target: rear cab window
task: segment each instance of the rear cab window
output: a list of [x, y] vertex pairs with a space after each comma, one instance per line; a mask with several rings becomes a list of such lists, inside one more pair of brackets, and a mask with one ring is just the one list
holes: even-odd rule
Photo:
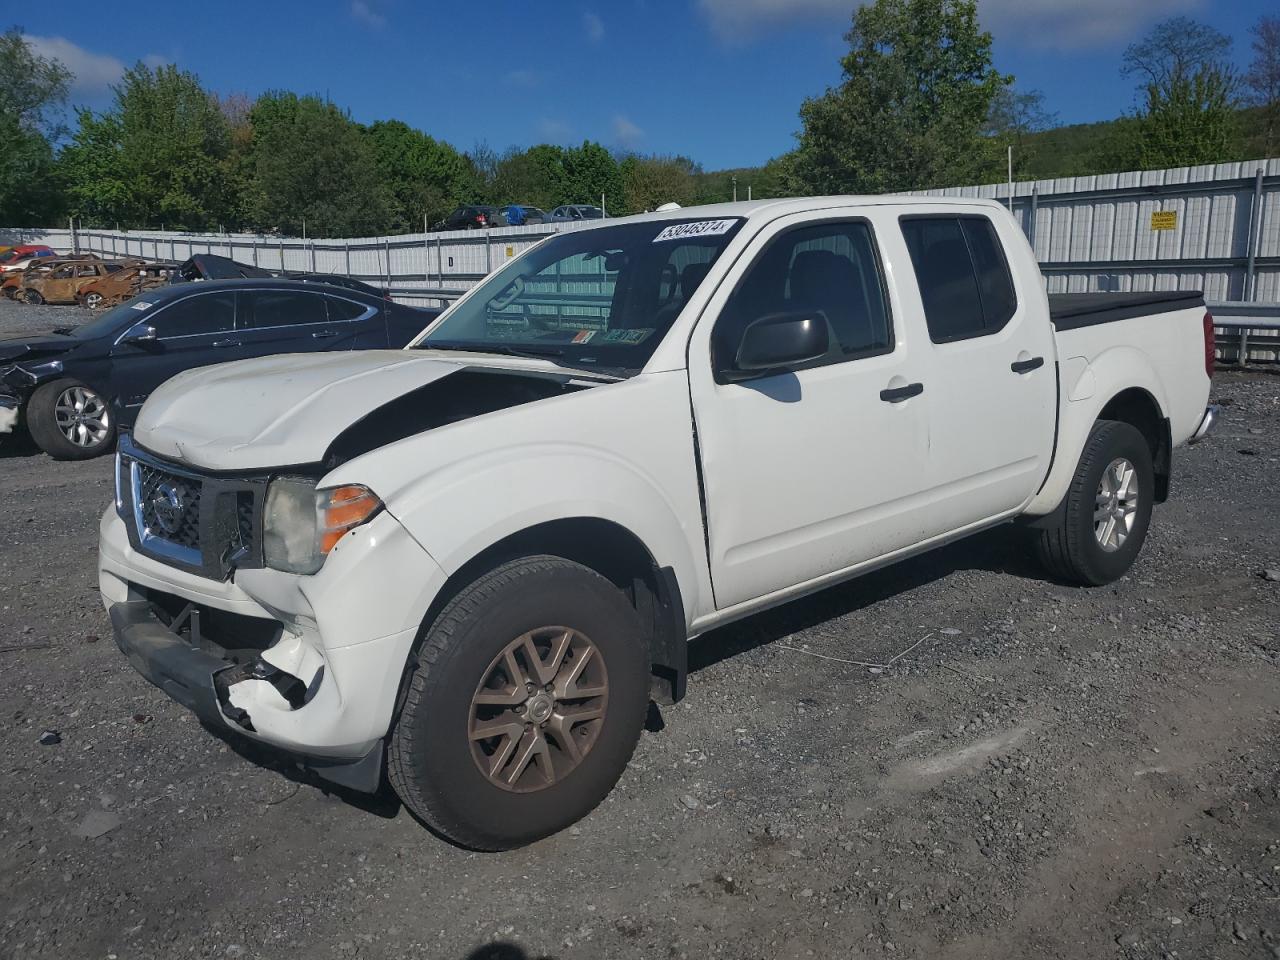
[[910, 215], [900, 219], [900, 225], [908, 248], [921, 297], [931, 342], [945, 343], [993, 334], [1004, 328], [1016, 311], [1017, 303], [1010, 270], [993, 223], [985, 215]]

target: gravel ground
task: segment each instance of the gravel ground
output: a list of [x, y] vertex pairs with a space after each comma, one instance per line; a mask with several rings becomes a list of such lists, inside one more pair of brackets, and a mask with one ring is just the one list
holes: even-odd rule
[[[1214, 439], [1178, 454], [1172, 500], [1157, 509], [1147, 547], [1131, 575], [1108, 589], [1080, 590], [1045, 582], [1006, 531], [983, 535], [697, 640], [688, 699], [651, 726], [616, 792], [578, 827], [524, 850], [500, 855], [461, 852], [426, 833], [390, 799], [338, 795], [296, 777], [250, 746], [223, 743], [132, 671], [115, 649], [95, 585], [96, 519], [110, 497], [109, 463], [57, 464], [11, 438], [0, 442], [0, 583], [0, 728], [6, 801], [0, 809], [0, 956], [62, 958], [655, 958], [895, 957], [1280, 958], [1280, 585], [1262, 574], [1279, 568], [1280, 377], [1220, 373], [1215, 392], [1227, 415]], [[77, 311], [0, 306], [0, 331], [65, 324]], [[880, 662], [909, 649], [886, 670], [821, 657]]]

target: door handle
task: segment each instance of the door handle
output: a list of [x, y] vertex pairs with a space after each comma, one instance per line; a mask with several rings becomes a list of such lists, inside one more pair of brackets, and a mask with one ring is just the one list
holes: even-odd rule
[[924, 387], [923, 383], [917, 382], [900, 387], [883, 389], [880, 393], [880, 399], [885, 402], [898, 403], [923, 393]]
[[314, 339], [324, 339], [338, 337], [340, 332], [331, 330], [324, 330], [322, 331], [316, 331], [311, 333], [311, 337]]
[[1026, 360], [1016, 361], [1011, 364], [1011, 370], [1016, 373], [1021, 374], [1030, 372], [1043, 366], [1044, 362], [1044, 357], [1036, 357]]
[[214, 348], [226, 348], [237, 347], [242, 345], [240, 341], [233, 339], [225, 339], [212, 342], [210, 346]]

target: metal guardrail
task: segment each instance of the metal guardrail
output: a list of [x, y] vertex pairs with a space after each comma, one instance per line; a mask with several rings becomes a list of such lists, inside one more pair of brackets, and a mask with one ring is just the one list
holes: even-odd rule
[[1207, 304], [1214, 321], [1218, 359], [1225, 363], [1233, 362], [1243, 366], [1250, 362], [1280, 362], [1280, 302], [1211, 302]]

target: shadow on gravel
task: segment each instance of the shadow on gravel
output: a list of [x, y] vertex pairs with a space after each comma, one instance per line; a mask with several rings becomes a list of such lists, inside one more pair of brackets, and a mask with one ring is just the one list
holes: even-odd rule
[[1034, 560], [1013, 526], [1002, 526], [909, 559], [713, 631], [694, 641], [689, 648], [689, 673], [695, 673], [740, 654], [839, 617], [871, 606], [963, 570], [980, 570], [1000, 573], [1043, 582], [1053, 582]]
[[[468, 953], [463, 960], [535, 960], [523, 948], [510, 943], [502, 942], [489, 944], [477, 948]], [[536, 960], [553, 960], [548, 956], [540, 956]]]
[[44, 455], [25, 430], [17, 429], [13, 433], [0, 435], [0, 460], [27, 458]]
[[311, 787], [352, 807], [385, 819], [395, 819], [402, 805], [385, 781], [377, 794], [368, 794], [337, 785], [323, 779], [268, 747], [229, 731], [225, 732], [202, 721], [200, 726], [208, 733], [224, 743], [241, 758], [259, 767], [276, 772], [302, 787]]

